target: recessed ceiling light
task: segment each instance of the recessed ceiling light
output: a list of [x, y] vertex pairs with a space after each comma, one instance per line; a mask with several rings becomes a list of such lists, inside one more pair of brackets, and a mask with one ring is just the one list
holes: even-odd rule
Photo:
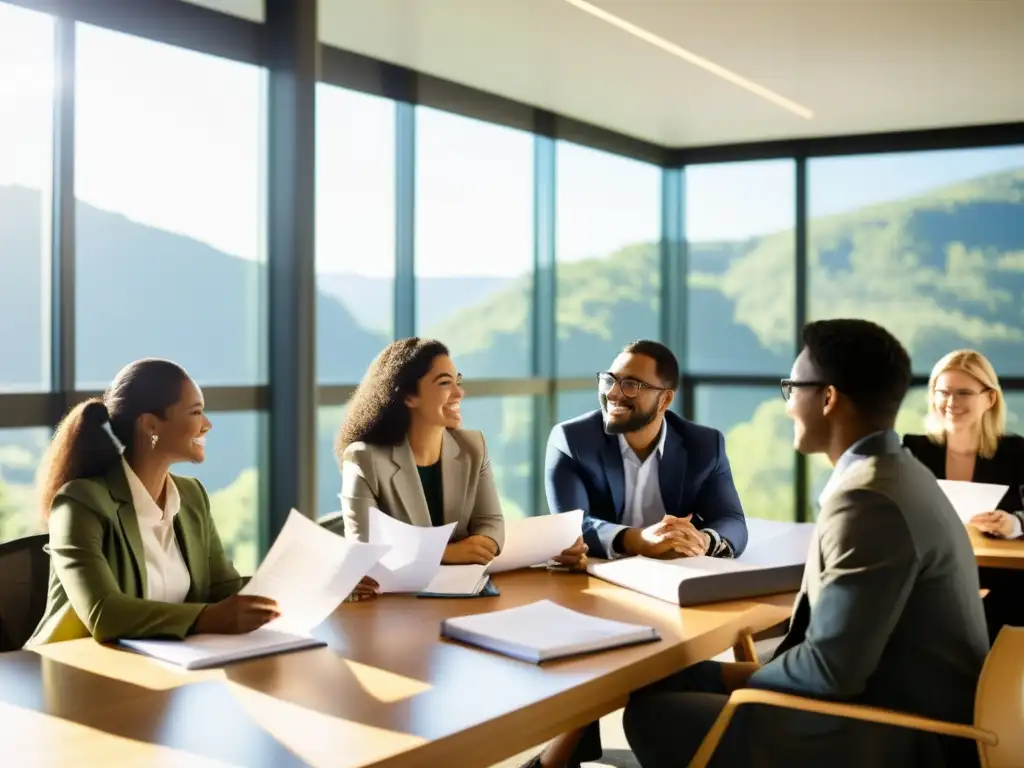
[[812, 119], [814, 114], [812, 110], [785, 97], [707, 59], [596, 6], [584, 0], [565, 0], [571, 5], [679, 58], [689, 62], [761, 97], [804, 119]]

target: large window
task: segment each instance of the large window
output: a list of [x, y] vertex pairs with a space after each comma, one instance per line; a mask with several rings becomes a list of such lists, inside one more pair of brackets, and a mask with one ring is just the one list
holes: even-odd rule
[[51, 17], [0, 3], [0, 347], [3, 359], [0, 369], [0, 390], [37, 391], [49, 387], [49, 248], [53, 102], [54, 94], [54, 25]]
[[910, 351], [915, 372], [926, 375], [941, 356], [957, 348], [971, 347], [988, 355], [1001, 376], [1024, 376], [1024, 147], [815, 159], [808, 162], [810, 218], [808, 236], [808, 311], [811, 318], [862, 317], [881, 323], [900, 338]]
[[391, 101], [319, 83], [317, 88], [316, 263], [317, 301], [317, 373], [320, 383], [353, 383], [359, 381], [373, 357], [394, 337], [395, 221], [395, 104]]
[[417, 110], [416, 229], [416, 332], [438, 338], [449, 346], [461, 372], [475, 378], [524, 377], [530, 374], [533, 246], [533, 135], [420, 106]]
[[256, 384], [265, 382], [265, 290], [263, 188], [265, 107], [265, 77], [259, 68], [79, 24], [77, 28], [76, 175], [77, 218], [76, 335], [77, 384], [81, 388], [104, 387], [124, 364], [141, 357], [166, 356], [184, 365], [201, 384]]
[[504, 515], [506, 519], [523, 517], [545, 512], [534, 508], [534, 477], [532, 465], [532, 435], [533, 421], [532, 398], [527, 396], [508, 396], [504, 397], [479, 397], [465, 398], [462, 402], [463, 428], [483, 431]]
[[661, 168], [561, 141], [557, 147], [556, 239], [557, 259], [557, 372], [560, 377], [589, 376], [607, 367], [625, 344], [639, 338], [657, 339], [660, 333], [660, 230]]
[[318, 507], [315, 512], [318, 518], [340, 510], [340, 500], [341, 482], [340, 469], [335, 450], [336, 437], [347, 411], [347, 405], [319, 406], [317, 417], [317, 497]]
[[795, 168], [792, 159], [754, 162], [689, 166], [685, 171], [685, 230], [688, 241], [687, 352], [690, 373], [760, 374], [780, 374], [790, 369], [795, 335]]
[[50, 430], [44, 427], [0, 429], [0, 542], [40, 532], [45, 530], [35, 492], [35, 473], [50, 438]]
[[695, 391], [695, 418], [702, 424], [720, 429], [725, 436], [727, 453], [737, 490], [747, 516], [778, 520], [793, 520], [795, 513], [795, 453], [793, 447], [793, 426], [785, 411], [785, 402], [778, 387], [700, 386]]
[[202, 481], [210, 497], [212, 514], [220, 537], [227, 553], [240, 573], [247, 576], [254, 573], [259, 558], [259, 520], [262, 513], [262, 502], [260, 469], [266, 437], [266, 415], [256, 412], [209, 413], [213, 428], [208, 436], [206, 460], [201, 464], [175, 467], [173, 471], [186, 475], [193, 475]]

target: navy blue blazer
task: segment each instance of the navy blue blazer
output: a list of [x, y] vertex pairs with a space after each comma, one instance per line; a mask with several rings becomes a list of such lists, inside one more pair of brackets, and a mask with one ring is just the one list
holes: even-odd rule
[[[546, 495], [550, 511], [554, 513], [584, 509], [583, 534], [591, 556], [608, 558], [598, 532], [608, 525], [620, 526], [624, 511], [625, 479], [623, 461], [617, 436], [605, 434], [600, 409], [555, 426], [548, 439], [545, 466]], [[666, 514], [678, 516], [694, 515], [693, 522], [698, 529], [711, 528], [728, 541], [737, 557], [744, 550], [748, 537], [744, 514], [734, 483], [722, 433], [717, 430], [690, 422], [671, 412], [666, 412], [666, 440], [659, 468], [659, 481]]]

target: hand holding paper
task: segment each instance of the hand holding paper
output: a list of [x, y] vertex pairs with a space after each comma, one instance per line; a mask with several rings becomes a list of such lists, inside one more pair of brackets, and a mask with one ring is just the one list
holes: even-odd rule
[[282, 616], [266, 626], [278, 631], [300, 634], [307, 633], [329, 616], [348, 595], [359, 581], [390, 549], [386, 546], [352, 542], [326, 530], [293, 509], [283, 528], [256, 573], [239, 594], [258, 595], [276, 600]]
[[528, 567], [547, 562], [573, 545], [581, 534], [583, 514], [582, 510], [505, 521], [505, 544], [503, 550], [487, 569], [491, 574]]
[[1009, 486], [961, 481], [938, 480], [938, 484], [952, 504], [958, 515], [965, 524], [970, 523], [972, 518], [982, 513], [996, 510], [1003, 497], [1008, 490]]

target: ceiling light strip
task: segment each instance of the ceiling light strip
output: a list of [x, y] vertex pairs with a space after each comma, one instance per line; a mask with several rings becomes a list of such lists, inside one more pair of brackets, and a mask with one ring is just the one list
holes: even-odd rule
[[749, 91], [804, 119], [812, 119], [814, 115], [812, 110], [764, 87], [732, 71], [629, 22], [584, 0], [565, 0], [571, 5], [673, 55], [689, 62], [723, 79]]

